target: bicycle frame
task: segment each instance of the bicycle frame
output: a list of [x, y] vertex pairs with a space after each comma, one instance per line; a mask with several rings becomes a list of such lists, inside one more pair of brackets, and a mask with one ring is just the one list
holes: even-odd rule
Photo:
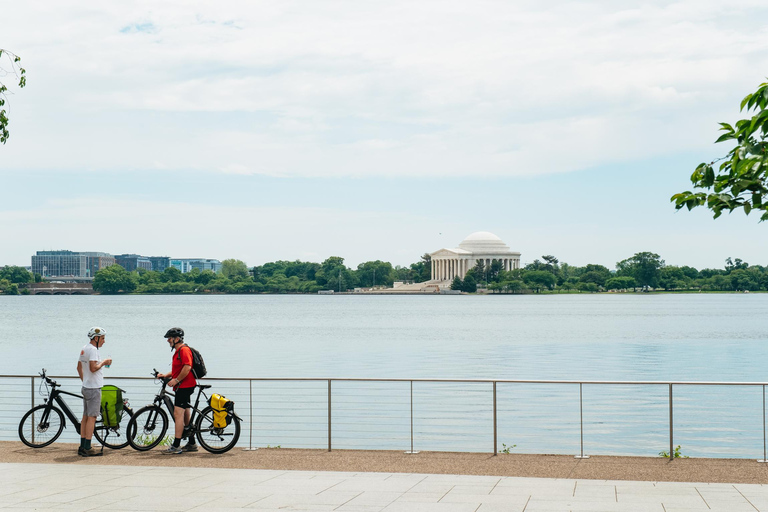
[[[42, 423], [46, 421], [55, 402], [64, 413], [67, 418], [72, 422], [78, 434], [80, 434], [81, 424], [79, 420], [75, 415], [60, 395], [69, 395], [82, 400], [82, 396], [77, 394], [61, 390], [58, 390], [54, 387], [50, 393], [48, 398], [44, 399], [46, 406], [43, 418], [41, 419]], [[63, 426], [66, 428], [66, 421]]]
[[[72, 423], [75, 428], [77, 433], [81, 434], [81, 424], [80, 420], [68, 405], [61, 395], [68, 395], [83, 400], [83, 396], [78, 394], [58, 389], [61, 385], [49, 379], [43, 375], [44, 382], [51, 387], [48, 397], [44, 399], [45, 408], [41, 419], [41, 423], [47, 422], [52, 408], [55, 403], [62, 410], [65, 415]], [[106, 431], [106, 435], [109, 435], [110, 427], [105, 427], [102, 423], [100, 426], [98, 418], [93, 430]], [[127, 410], [132, 413], [130, 408], [125, 401], [123, 407]], [[68, 425], [64, 421], [64, 429]], [[34, 431], [32, 434], [34, 440]]]
[[[158, 405], [164, 404], [169, 413], [172, 421], [174, 418], [174, 410], [175, 406], [170, 397], [176, 395], [173, 393], [166, 390], [167, 380], [163, 379], [163, 385], [160, 392], [155, 397], [153, 404]], [[208, 398], [204, 392], [204, 388], [198, 385], [198, 393], [191, 413], [189, 422], [185, 428], [193, 429], [194, 421], [197, 415], [202, 413], [198, 408], [201, 396]]]

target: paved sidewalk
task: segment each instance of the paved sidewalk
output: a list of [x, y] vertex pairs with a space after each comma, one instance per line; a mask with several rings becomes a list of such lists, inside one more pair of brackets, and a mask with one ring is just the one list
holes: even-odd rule
[[413, 512], [578, 511], [601, 512], [768, 511], [768, 486], [757, 484], [731, 484], [650, 482], [392, 473], [369, 473], [203, 468], [179, 468], [146, 466], [1, 463], [0, 468], [0, 510], [130, 511], [236, 511], [253, 510], [268, 511]]

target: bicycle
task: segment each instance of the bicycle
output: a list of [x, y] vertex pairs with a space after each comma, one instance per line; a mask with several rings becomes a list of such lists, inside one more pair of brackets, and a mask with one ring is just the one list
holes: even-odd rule
[[[172, 378], [162, 378], [160, 391], [155, 397], [152, 404], [146, 406], [136, 411], [127, 426], [128, 439], [130, 446], [139, 451], [148, 451], [163, 442], [168, 428], [169, 422], [168, 413], [173, 419], [174, 404], [170, 397], [176, 395], [166, 390], [166, 385]], [[208, 397], [204, 391], [212, 386], [197, 384], [198, 394], [191, 415], [189, 424], [184, 429], [183, 437], [195, 436], [202, 447], [210, 453], [218, 454], [225, 453], [235, 446], [239, 438], [241, 430], [240, 422], [243, 421], [232, 411], [228, 411], [228, 421], [226, 426], [217, 428], [214, 424], [214, 409], [209, 405], [202, 410], [198, 409], [201, 395], [208, 401]], [[158, 379], [158, 371], [154, 368], [153, 376]]]
[[[79, 420], [63, 399], [62, 395], [68, 395], [82, 400], [83, 396], [58, 389], [62, 386], [47, 376], [44, 368], [40, 374], [42, 379], [39, 388], [40, 395], [46, 396], [43, 404], [34, 407], [27, 412], [20, 421], [18, 431], [21, 441], [26, 445], [33, 448], [41, 448], [49, 445], [58, 439], [66, 425], [65, 415], [73, 424], [78, 434], [80, 433], [81, 425]], [[101, 415], [97, 419], [94, 429], [94, 435], [101, 445], [113, 449], [121, 449], [129, 445], [127, 438], [123, 439], [121, 426], [104, 426]], [[123, 399], [123, 411], [130, 417], [134, 416], [127, 399]], [[113, 442], [109, 440], [110, 435], [114, 435], [121, 442]], [[41, 392], [44, 384], [46, 388], [46, 393]], [[35, 421], [37, 416], [40, 421]]]

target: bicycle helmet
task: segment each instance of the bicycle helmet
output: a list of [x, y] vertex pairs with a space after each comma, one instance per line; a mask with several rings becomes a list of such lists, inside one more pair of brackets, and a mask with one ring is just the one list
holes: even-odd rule
[[183, 338], [184, 336], [184, 330], [178, 327], [174, 327], [170, 329], [169, 329], [164, 336], [166, 338], [173, 338], [178, 337]]
[[106, 332], [105, 330], [99, 327], [92, 327], [88, 333], [88, 335], [89, 339], [93, 339], [95, 337], [101, 336], [105, 336]]

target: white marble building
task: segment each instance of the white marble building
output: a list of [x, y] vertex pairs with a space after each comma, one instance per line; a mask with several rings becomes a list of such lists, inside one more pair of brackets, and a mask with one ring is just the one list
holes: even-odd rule
[[463, 279], [467, 271], [475, 266], [477, 261], [483, 260], [485, 265], [490, 266], [493, 260], [501, 261], [503, 270], [512, 270], [520, 268], [520, 252], [514, 252], [497, 236], [489, 232], [474, 232], [463, 240], [456, 249], [443, 248], [430, 254], [431, 258], [432, 282], [444, 282], [451, 281], [457, 276]]

